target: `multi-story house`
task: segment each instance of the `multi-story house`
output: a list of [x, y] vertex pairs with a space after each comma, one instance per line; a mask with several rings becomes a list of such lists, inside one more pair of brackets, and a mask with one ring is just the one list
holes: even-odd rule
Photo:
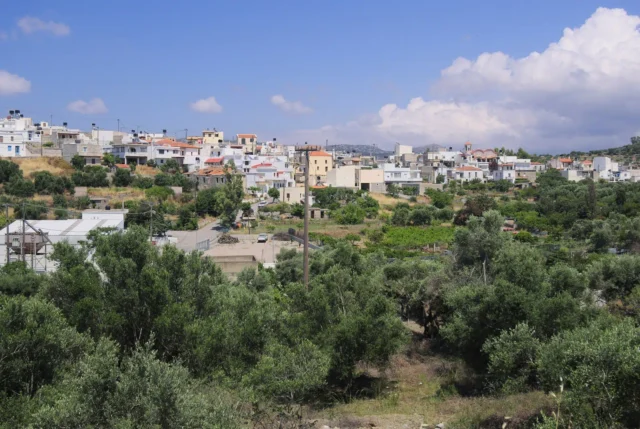
[[27, 144], [41, 144], [41, 133], [37, 126], [34, 125], [31, 118], [26, 118], [21, 114], [19, 110], [10, 110], [9, 115], [5, 118], [0, 119], [0, 157], [18, 157], [27, 155]]
[[309, 174], [311, 182], [324, 182], [326, 178], [328, 172], [333, 169], [333, 160], [332, 155], [327, 152], [323, 151], [313, 151], [309, 153]]
[[256, 153], [257, 139], [257, 135], [253, 134], [237, 134], [236, 137], [237, 140], [236, 145], [241, 146], [246, 154], [252, 154]]
[[497, 165], [497, 168], [492, 171], [492, 179], [496, 181], [499, 180], [506, 180], [512, 183], [515, 183], [516, 177], [516, 171], [515, 164], [511, 163], [501, 163]]
[[224, 140], [224, 133], [221, 131], [219, 131], [214, 128], [213, 130], [205, 129], [207, 130], [202, 131], [202, 136], [200, 144], [208, 145], [220, 145]]
[[420, 170], [413, 170], [409, 168], [399, 167], [392, 163], [385, 163], [383, 166], [384, 181], [386, 185], [393, 184], [402, 187], [407, 187], [412, 186], [420, 188], [421, 187], [422, 179]]
[[456, 167], [450, 170], [448, 178], [450, 180], [455, 180], [464, 182], [468, 182], [476, 179], [484, 181], [484, 173], [482, 169], [478, 167], [466, 165]]

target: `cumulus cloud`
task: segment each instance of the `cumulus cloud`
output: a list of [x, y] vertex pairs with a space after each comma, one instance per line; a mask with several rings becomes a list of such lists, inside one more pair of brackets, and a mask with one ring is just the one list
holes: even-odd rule
[[70, 28], [65, 24], [52, 21], [44, 21], [35, 17], [26, 16], [18, 20], [17, 24], [23, 33], [30, 34], [37, 32], [48, 32], [55, 36], [65, 36], [70, 34]]
[[4, 70], [0, 70], [0, 95], [9, 95], [19, 93], [26, 93], [30, 91], [31, 87], [31, 83], [24, 78], [14, 74], [12, 74]]
[[279, 108], [283, 111], [291, 113], [300, 114], [305, 114], [310, 113], [314, 110], [304, 105], [298, 101], [288, 101], [281, 95], [275, 95], [271, 97], [271, 103]]
[[68, 104], [67, 109], [70, 111], [82, 114], [91, 115], [107, 113], [108, 109], [102, 99], [98, 98], [94, 98], [89, 101], [79, 100], [74, 101]]
[[222, 106], [216, 101], [215, 97], [212, 96], [207, 98], [198, 100], [190, 104], [191, 110], [202, 113], [220, 113], [222, 110]]
[[[533, 52], [521, 58], [515, 58], [503, 52], [484, 53], [473, 59], [459, 58], [441, 72], [440, 78], [433, 86], [430, 99], [414, 98], [405, 106], [387, 104], [378, 111], [376, 124], [368, 126], [356, 126], [366, 138], [389, 142], [398, 139], [415, 144], [461, 145], [467, 139], [482, 145], [516, 147], [521, 145], [531, 150], [556, 152], [580, 148], [604, 147], [625, 144], [638, 128], [637, 113], [640, 109], [640, 18], [620, 9], [599, 8], [577, 29], [565, 29], [558, 41], [551, 43], [543, 52]], [[338, 137], [341, 131], [353, 135], [354, 124], [332, 127], [332, 132]]]

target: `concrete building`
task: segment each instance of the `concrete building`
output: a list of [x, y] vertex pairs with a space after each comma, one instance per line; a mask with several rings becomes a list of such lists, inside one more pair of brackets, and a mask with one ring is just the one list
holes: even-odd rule
[[[304, 204], [304, 200], [305, 196], [304, 187], [298, 186], [294, 186], [281, 189], [280, 194], [280, 200], [289, 204], [298, 203]], [[313, 195], [311, 192], [309, 199], [311, 206], [313, 203]]]
[[83, 157], [86, 165], [100, 165], [103, 157], [103, 151], [102, 147], [96, 144], [92, 144], [84, 143], [80, 144], [74, 143], [66, 143], [61, 145], [62, 156], [66, 161], [70, 162], [72, 158], [76, 155]]
[[194, 178], [198, 185], [199, 189], [206, 189], [210, 188], [223, 186], [226, 182], [226, 173], [224, 169], [219, 167], [212, 167], [198, 170], [187, 174], [189, 176]]
[[512, 183], [515, 183], [516, 175], [516, 171], [514, 163], [506, 163], [504, 164], [498, 164], [497, 169], [492, 171], [492, 179], [496, 181], [499, 180], [506, 180]]
[[383, 169], [379, 168], [361, 168], [356, 171], [356, 179], [359, 184], [361, 190], [376, 193], [386, 193], [386, 186], [384, 180], [384, 173]]
[[555, 158], [550, 161], [549, 162], [549, 166], [552, 168], [560, 170], [568, 168], [573, 164], [573, 160], [570, 158], [566, 158], [558, 157], [560, 158]]
[[0, 157], [19, 157], [28, 155], [28, 144], [41, 144], [41, 132], [33, 123], [32, 118], [25, 118], [20, 112], [20, 110], [10, 110], [8, 116], [0, 119]]
[[329, 171], [333, 170], [333, 162], [332, 155], [327, 152], [323, 151], [313, 151], [309, 153], [309, 164], [310, 162], [309, 170], [310, 182], [324, 182]]
[[325, 183], [329, 186], [353, 189], [360, 189], [360, 185], [358, 181], [358, 175], [357, 173], [361, 167], [354, 165], [346, 165], [330, 170], [327, 174]]
[[413, 170], [409, 168], [398, 167], [394, 164], [390, 163], [383, 164], [384, 182], [387, 184], [395, 184], [399, 185], [421, 183], [422, 179], [419, 170]]
[[483, 171], [480, 167], [468, 166], [460, 166], [453, 169], [449, 171], [449, 180], [455, 180], [464, 182], [468, 182], [476, 179], [484, 181]]
[[215, 129], [211, 130], [207, 129], [202, 132], [202, 136], [200, 144], [204, 144], [219, 145], [224, 141], [224, 133]]
[[394, 151], [394, 155], [398, 158], [405, 154], [409, 154], [413, 153], [413, 147], [409, 145], [403, 145], [399, 143], [396, 143], [395, 146]]
[[23, 235], [23, 222], [19, 220], [15, 221], [0, 231], [0, 242], [7, 244], [0, 247], [0, 265], [6, 264], [7, 258], [7, 247], [9, 251], [9, 262], [24, 260], [28, 266], [37, 272], [48, 272], [55, 271], [56, 265], [49, 257], [53, 249], [52, 244], [65, 241], [74, 246], [78, 246], [88, 240], [88, 234], [92, 231], [99, 228], [112, 228], [118, 230], [124, 229], [124, 220], [118, 219], [110, 219], [94, 215], [95, 218], [87, 219], [53, 220], [30, 220], [26, 222]]
[[241, 146], [246, 154], [256, 154], [257, 139], [257, 135], [253, 134], [237, 134], [236, 137], [237, 141], [237, 145]]
[[614, 162], [608, 157], [594, 157], [593, 162], [593, 171], [603, 172], [601, 171], [618, 172], [619, 170], [618, 163]]

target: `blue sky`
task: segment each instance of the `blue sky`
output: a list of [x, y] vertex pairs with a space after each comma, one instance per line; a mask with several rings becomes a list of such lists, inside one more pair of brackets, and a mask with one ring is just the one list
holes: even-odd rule
[[[461, 142], [461, 135], [437, 132], [426, 126], [401, 128], [404, 117], [390, 125], [378, 112], [387, 104], [406, 109], [411, 99], [485, 102], [513, 100], [513, 94], [459, 92], [441, 88], [441, 72], [461, 56], [472, 61], [485, 52], [502, 52], [512, 58], [522, 58], [559, 40], [565, 27], [578, 28], [600, 7], [623, 8], [630, 15], [640, 15], [640, 2], [575, 0], [526, 2], [522, 1], [329, 1], [317, 2], [285, 1], [124, 1], [96, 2], [31, 0], [27, 2], [5, 2], [0, 20], [0, 69], [30, 81], [29, 92], [0, 93], [0, 111], [17, 108], [38, 120], [47, 120], [52, 113], [55, 124], [66, 120], [70, 126], [87, 129], [93, 121], [103, 128], [115, 129], [118, 118], [126, 128], [140, 127], [149, 131], [189, 129], [189, 134], [197, 134], [206, 127], [216, 127], [230, 134], [253, 131], [266, 140], [275, 137], [293, 144], [299, 139], [392, 145], [395, 140], [416, 144]], [[517, 121], [509, 123], [509, 133], [487, 133], [465, 121], [449, 126], [464, 129], [469, 139], [487, 143], [496, 137], [512, 144], [547, 149], [539, 141], [554, 128], [535, 129], [536, 140], [527, 139]], [[605, 130], [580, 129], [578, 134], [603, 135], [588, 145], [612, 145], [634, 129], [626, 123], [620, 136], [613, 135], [613, 124]], [[68, 110], [70, 102], [100, 98], [108, 111], [97, 114], [82, 114]], [[217, 113], [192, 111], [190, 104], [213, 96], [222, 109]], [[271, 98], [277, 94], [298, 105], [273, 105]], [[25, 17], [37, 18], [42, 24], [29, 27], [17, 24]], [[49, 27], [48, 22], [67, 25], [68, 34], [60, 27]], [[431, 115], [418, 119], [429, 123]], [[573, 131], [558, 129], [556, 135]]]

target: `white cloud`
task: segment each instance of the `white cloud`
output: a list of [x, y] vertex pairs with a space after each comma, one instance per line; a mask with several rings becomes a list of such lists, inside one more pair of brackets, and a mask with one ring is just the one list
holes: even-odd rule
[[69, 111], [76, 112], [82, 114], [91, 115], [107, 113], [108, 110], [105, 104], [101, 98], [94, 98], [87, 102], [83, 100], [77, 100], [72, 102], [68, 104], [67, 108]]
[[26, 16], [18, 20], [17, 24], [24, 34], [29, 34], [39, 32], [48, 32], [55, 36], [65, 36], [70, 34], [70, 28], [65, 24], [52, 21], [44, 21], [35, 17]]
[[281, 95], [275, 95], [271, 97], [271, 103], [279, 108], [283, 111], [291, 113], [300, 114], [305, 114], [310, 113], [314, 110], [304, 105], [298, 101], [288, 101]]
[[628, 14], [622, 9], [599, 8], [581, 27], [573, 29], [565, 29], [558, 41], [550, 44], [543, 52], [534, 52], [522, 58], [514, 58], [503, 52], [484, 53], [473, 59], [459, 58], [441, 72], [441, 76], [432, 89], [433, 99], [413, 98], [407, 106], [385, 105], [380, 109], [373, 124], [349, 124], [330, 128], [335, 138], [340, 140], [340, 135], [354, 135], [356, 129], [367, 140], [388, 143], [399, 140], [419, 145], [434, 143], [460, 146], [467, 138], [479, 145], [516, 147], [521, 145], [531, 150], [557, 152], [580, 148], [604, 147], [625, 144], [638, 128], [640, 105], [640, 17]]
[[4, 70], [0, 70], [0, 95], [7, 95], [19, 93], [26, 93], [30, 91], [31, 87], [31, 83], [24, 78], [14, 74], [12, 74]]
[[205, 99], [201, 99], [194, 102], [190, 104], [191, 110], [202, 113], [220, 113], [222, 110], [222, 106], [216, 101], [215, 97], [212, 96]]

